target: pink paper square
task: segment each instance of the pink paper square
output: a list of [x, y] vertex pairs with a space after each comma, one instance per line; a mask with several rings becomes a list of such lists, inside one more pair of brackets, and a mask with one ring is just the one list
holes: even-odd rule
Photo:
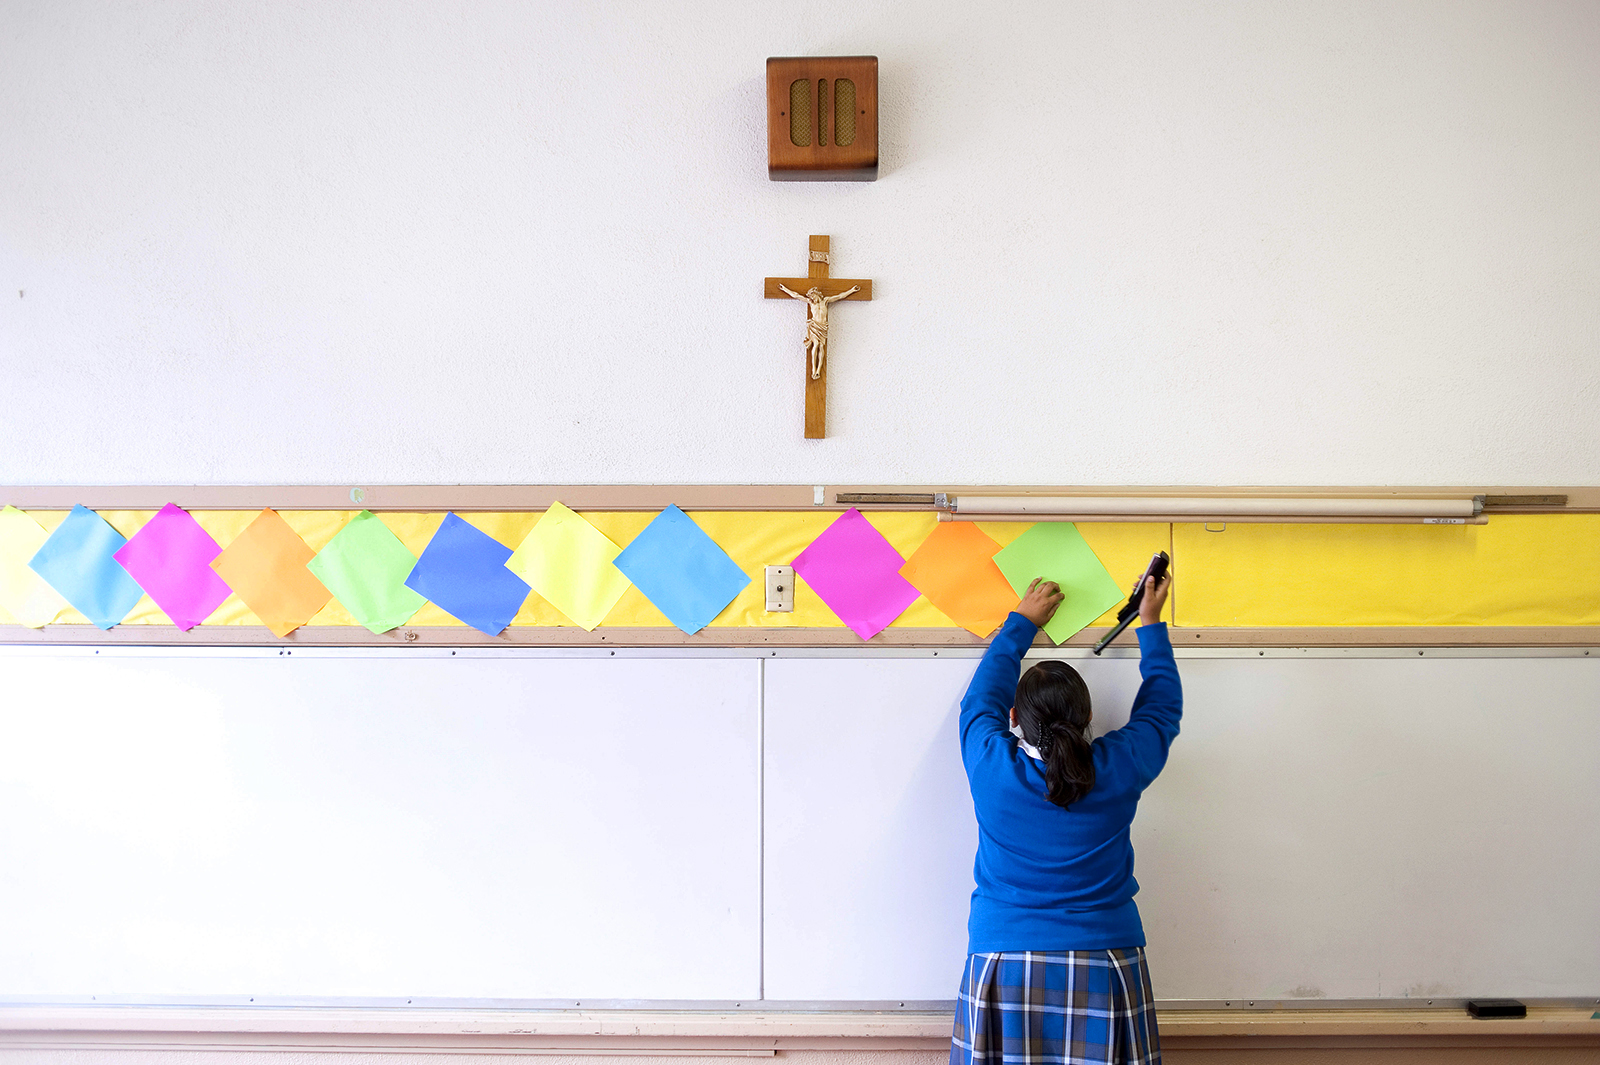
[[906, 561], [856, 508], [843, 514], [792, 561], [796, 572], [846, 625], [865, 641], [872, 638], [902, 613], [921, 593], [898, 573]]
[[205, 620], [232, 593], [229, 587], [208, 565], [221, 551], [220, 546], [187, 512], [173, 504], [168, 504], [119, 549], [113, 556], [178, 628], [186, 631]]

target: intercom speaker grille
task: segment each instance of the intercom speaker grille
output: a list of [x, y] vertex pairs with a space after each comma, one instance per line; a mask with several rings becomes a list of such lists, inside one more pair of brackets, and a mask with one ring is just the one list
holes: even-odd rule
[[789, 98], [790, 140], [796, 146], [809, 146], [812, 142], [812, 97], [809, 79], [794, 80], [790, 87]]
[[851, 79], [835, 79], [834, 84], [834, 143], [839, 146], [850, 146], [855, 139], [857, 111], [855, 85]]

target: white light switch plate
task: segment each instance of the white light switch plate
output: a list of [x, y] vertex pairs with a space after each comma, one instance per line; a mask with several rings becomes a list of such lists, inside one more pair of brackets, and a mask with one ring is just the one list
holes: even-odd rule
[[792, 612], [794, 608], [794, 571], [792, 566], [772, 565], [765, 567], [766, 589], [766, 611], [771, 612]]

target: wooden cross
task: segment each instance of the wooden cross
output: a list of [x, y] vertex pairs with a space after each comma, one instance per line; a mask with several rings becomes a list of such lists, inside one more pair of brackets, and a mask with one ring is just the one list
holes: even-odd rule
[[[819, 439], [825, 436], [826, 383], [827, 375], [827, 306], [836, 300], [871, 300], [871, 279], [831, 278], [830, 273], [830, 236], [813, 234], [810, 238], [809, 275], [804, 278], [765, 278], [764, 298], [799, 298], [808, 304], [805, 371], [805, 439]], [[807, 299], [812, 288], [818, 290], [818, 299]], [[816, 324], [820, 307], [820, 331]]]

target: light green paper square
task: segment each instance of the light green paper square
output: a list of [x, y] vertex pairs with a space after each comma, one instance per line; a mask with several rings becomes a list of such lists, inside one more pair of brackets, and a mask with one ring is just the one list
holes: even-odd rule
[[1022, 596], [1034, 578], [1056, 581], [1065, 598], [1044, 630], [1056, 644], [1061, 644], [1124, 599], [1125, 595], [1073, 524], [1066, 522], [1039, 522], [994, 555], [994, 561], [1018, 595]]
[[428, 600], [404, 584], [417, 560], [378, 517], [370, 511], [362, 511], [340, 530], [306, 566], [339, 601], [357, 621], [374, 633], [381, 634], [406, 623]]
[[623, 550], [582, 517], [559, 502], [554, 502], [505, 564], [566, 617], [589, 632], [599, 625], [632, 583], [613, 563]]
[[29, 567], [28, 563], [43, 545], [49, 535], [30, 515], [8, 504], [0, 513], [0, 605], [23, 625], [32, 628], [40, 628], [54, 620], [69, 604], [55, 589]]

